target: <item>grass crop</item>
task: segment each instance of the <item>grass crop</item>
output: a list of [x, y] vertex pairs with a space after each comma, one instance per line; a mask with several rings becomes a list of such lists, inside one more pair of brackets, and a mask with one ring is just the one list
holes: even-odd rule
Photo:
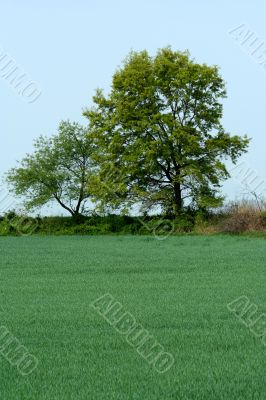
[[[0, 257], [0, 326], [5, 326], [40, 361], [37, 369], [25, 378], [0, 355], [0, 398], [4, 400], [139, 400], [198, 399], [233, 400], [264, 399], [266, 391], [265, 369], [266, 365], [266, 348], [227, 308], [228, 303], [240, 296], [245, 295], [260, 308], [261, 312], [266, 312], [265, 269], [265, 240], [245, 237], [215, 236], [170, 237], [162, 242], [146, 236], [42, 236], [27, 237], [0, 237]], [[118, 301], [174, 356], [175, 362], [172, 368], [164, 374], [158, 374], [116, 330], [90, 306], [90, 302], [108, 292]]]

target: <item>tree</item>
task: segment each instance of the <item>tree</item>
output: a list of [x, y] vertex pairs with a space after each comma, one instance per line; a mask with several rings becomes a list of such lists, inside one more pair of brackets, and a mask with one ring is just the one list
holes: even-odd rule
[[26, 209], [31, 210], [42, 206], [52, 201], [56, 201], [62, 207], [70, 213], [75, 218], [86, 211], [86, 202], [90, 196], [88, 189], [89, 180], [92, 173], [92, 164], [90, 157], [93, 149], [87, 134], [87, 130], [77, 123], [71, 123], [67, 121], [59, 124], [58, 134], [48, 138], [42, 136], [37, 139], [34, 144], [35, 152], [29, 156], [29, 154], [20, 162], [18, 167], [11, 169], [7, 174], [7, 181], [11, 189], [16, 195], [21, 196], [25, 199], [25, 205]]
[[222, 181], [230, 176], [224, 162], [227, 157], [235, 163], [239, 156], [246, 151], [249, 141], [248, 137], [232, 136], [224, 131], [220, 121], [222, 117], [222, 101], [226, 96], [225, 85], [216, 66], [201, 65], [192, 60], [188, 52], [176, 52], [167, 47], [158, 51], [155, 57], [149, 56], [147, 52], [131, 52], [120, 69], [114, 73], [110, 95], [105, 96], [101, 90], [97, 90], [94, 99], [94, 107], [85, 111], [84, 115], [89, 118], [91, 131], [90, 136], [95, 145], [95, 152], [100, 168], [99, 182], [104, 181], [104, 187], [114, 187], [113, 175], [109, 174], [109, 170], [120, 171], [115, 180], [120, 189], [115, 191], [115, 196], [110, 196], [100, 184], [97, 188], [98, 196], [103, 202], [131, 205], [139, 201], [146, 209], [160, 205], [165, 211], [177, 214], [188, 204], [199, 207], [218, 206], [222, 201], [219, 190]]

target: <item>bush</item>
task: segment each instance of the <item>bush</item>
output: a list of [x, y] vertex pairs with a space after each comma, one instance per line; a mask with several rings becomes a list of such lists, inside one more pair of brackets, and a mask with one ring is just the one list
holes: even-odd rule
[[262, 218], [259, 212], [255, 208], [250, 205], [246, 204], [241, 204], [239, 205], [234, 205], [228, 215], [222, 222], [220, 228], [222, 232], [240, 234], [240, 233], [249, 232], [261, 231], [265, 228], [263, 228]]
[[190, 215], [186, 214], [182, 214], [182, 215], [174, 220], [174, 231], [182, 233], [183, 232], [189, 232], [193, 231], [195, 222], [194, 217]]
[[15, 211], [10, 211], [0, 218], [0, 236], [9, 235], [31, 235], [32, 233], [36, 233], [39, 229], [40, 218], [34, 218], [29, 216], [17, 214]]
[[262, 211], [261, 213], [260, 211], [260, 217], [261, 225], [264, 231], [266, 228], [266, 211]]
[[157, 215], [137, 217], [112, 214], [104, 216], [94, 214], [89, 216], [83, 216], [79, 218], [65, 217], [51, 217], [35, 218], [27, 216], [19, 215], [14, 211], [10, 211], [0, 218], [0, 235], [28, 235], [33, 233], [59, 235], [88, 235], [111, 234], [135, 234], [163, 236], [168, 236], [172, 234], [195, 232], [201, 234], [213, 234], [219, 232], [238, 234], [248, 232], [266, 232], [266, 211], [259, 212], [257, 208], [253, 205], [248, 203], [242, 202], [243, 203], [230, 205], [226, 208], [212, 213], [192, 210], [186, 210], [177, 217]]

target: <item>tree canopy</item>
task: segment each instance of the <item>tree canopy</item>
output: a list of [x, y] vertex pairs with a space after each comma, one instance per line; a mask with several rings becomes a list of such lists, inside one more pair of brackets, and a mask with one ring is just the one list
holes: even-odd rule
[[50, 137], [45, 137], [41, 136], [35, 141], [33, 154], [29, 154], [20, 162], [18, 166], [10, 170], [7, 175], [7, 180], [12, 190], [16, 195], [25, 197], [25, 205], [28, 210], [32, 210], [40, 207], [52, 201], [55, 201], [73, 216], [78, 216], [86, 211], [86, 202], [90, 196], [88, 190], [89, 182], [92, 172], [92, 165], [90, 157], [92, 150], [92, 146], [89, 138], [87, 134], [87, 130], [77, 123], [70, 123], [68, 120], [60, 123], [57, 134]]
[[114, 73], [110, 93], [106, 95], [98, 89], [93, 99], [95, 105], [83, 113], [88, 119], [88, 128], [66, 121], [61, 122], [57, 134], [50, 137], [41, 136], [35, 141], [33, 154], [28, 154], [17, 166], [8, 172], [7, 179], [12, 191], [17, 195], [24, 197], [26, 208], [32, 211], [54, 200], [74, 217], [87, 212], [87, 199], [92, 199], [102, 209], [127, 210], [139, 204], [145, 213], [158, 208], [168, 215], [177, 215], [185, 208], [204, 209], [219, 206], [223, 200], [220, 189], [222, 182], [230, 176], [226, 166], [226, 159], [236, 163], [239, 157], [248, 149], [249, 139], [245, 136], [233, 135], [226, 132], [221, 122], [223, 114], [223, 102], [226, 96], [225, 84], [217, 66], [196, 63], [187, 52], [177, 52], [168, 47], [159, 50], [153, 58], [147, 51], [131, 52], [118, 70]]
[[[187, 52], [177, 52], [168, 47], [158, 51], [155, 57], [151, 57], [146, 51], [131, 52], [122, 66], [114, 73], [110, 94], [105, 96], [102, 90], [97, 90], [94, 100], [94, 106], [83, 113], [89, 119], [90, 129], [89, 138], [94, 144], [93, 157], [99, 164], [98, 183], [95, 187], [95, 195], [105, 203], [117, 208], [120, 204], [130, 206], [139, 202], [146, 210], [160, 205], [165, 212], [177, 214], [187, 205], [203, 208], [218, 206], [221, 202], [220, 187], [222, 181], [230, 176], [224, 161], [228, 159], [234, 163], [247, 150], [249, 139], [245, 136], [231, 135], [225, 131], [221, 123], [223, 109], [222, 102], [226, 95], [225, 85], [217, 67], [196, 63]], [[113, 194], [106, 187], [113, 189]]]

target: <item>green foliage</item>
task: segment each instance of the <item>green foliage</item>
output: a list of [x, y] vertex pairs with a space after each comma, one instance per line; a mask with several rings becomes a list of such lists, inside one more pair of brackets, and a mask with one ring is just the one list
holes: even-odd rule
[[92, 171], [92, 167], [90, 157], [92, 151], [92, 147], [86, 131], [80, 124], [67, 122], [61, 122], [58, 130], [58, 134], [48, 138], [41, 136], [35, 142], [34, 146], [35, 150], [33, 154], [27, 156], [20, 162], [18, 166], [10, 170], [7, 175], [7, 181], [14, 194], [18, 196], [22, 196], [25, 200], [25, 207], [29, 210], [37, 209], [42, 206], [52, 201], [55, 201], [72, 215], [78, 215], [86, 211], [86, 202], [90, 196], [88, 191], [89, 181]]
[[263, 221], [265, 221], [265, 225], [266, 223], [266, 211], [262, 211], [261, 213], [260, 211], [260, 216]]
[[15, 235], [16, 233], [16, 231], [12, 225], [6, 220], [2, 219], [1, 221], [0, 219], [0, 236], [6, 236]]
[[227, 157], [234, 162], [246, 151], [249, 141], [247, 137], [232, 136], [224, 131], [220, 121], [222, 116], [222, 101], [226, 95], [224, 83], [216, 66], [212, 67], [194, 62], [187, 53], [173, 51], [169, 48], [164, 48], [151, 58], [146, 51], [130, 53], [123, 65], [114, 75], [110, 94], [106, 98], [100, 89], [94, 97], [95, 107], [86, 111], [84, 115], [89, 118], [91, 131], [89, 135], [95, 146], [93, 157], [101, 167], [91, 189], [96, 199], [105, 207], [128, 209], [137, 203], [147, 210], [160, 206], [166, 213], [178, 214], [186, 204], [201, 208], [216, 207], [221, 204], [222, 198], [219, 194], [220, 182], [230, 176], [223, 161]]
[[36, 218], [23, 215], [18, 215], [12, 211], [7, 213], [2, 217], [0, 217], [0, 236], [7, 236], [11, 235], [16, 236], [36, 234], [45, 235], [77, 235], [122, 234], [154, 235], [161, 238], [182, 233], [211, 234], [219, 233], [233, 233], [231, 234], [259, 232], [265, 233], [266, 229], [266, 217], [265, 212], [260, 212], [244, 208], [216, 213], [188, 210], [184, 211], [174, 218], [159, 215], [155, 216], [142, 216], [136, 217], [112, 214], [103, 216], [95, 214], [88, 216], [80, 216], [79, 218], [67, 217], [50, 217]]
[[[123, 233], [133, 234], [142, 233], [140, 229], [144, 227], [141, 222], [141, 218], [115, 215], [110, 215], [104, 216], [94, 215], [92, 216], [84, 217], [82, 223], [76, 223], [76, 221], [71, 218], [65, 217], [46, 217], [41, 220], [39, 233], [56, 234], [82, 234], [86, 235], [109, 234], [125, 234]], [[145, 232], [150, 233], [147, 225]]]
[[184, 215], [186, 214], [182, 215], [179, 218], [175, 219], [174, 224], [175, 228], [175, 232], [191, 232], [193, 231], [195, 222], [193, 217], [188, 215]]

